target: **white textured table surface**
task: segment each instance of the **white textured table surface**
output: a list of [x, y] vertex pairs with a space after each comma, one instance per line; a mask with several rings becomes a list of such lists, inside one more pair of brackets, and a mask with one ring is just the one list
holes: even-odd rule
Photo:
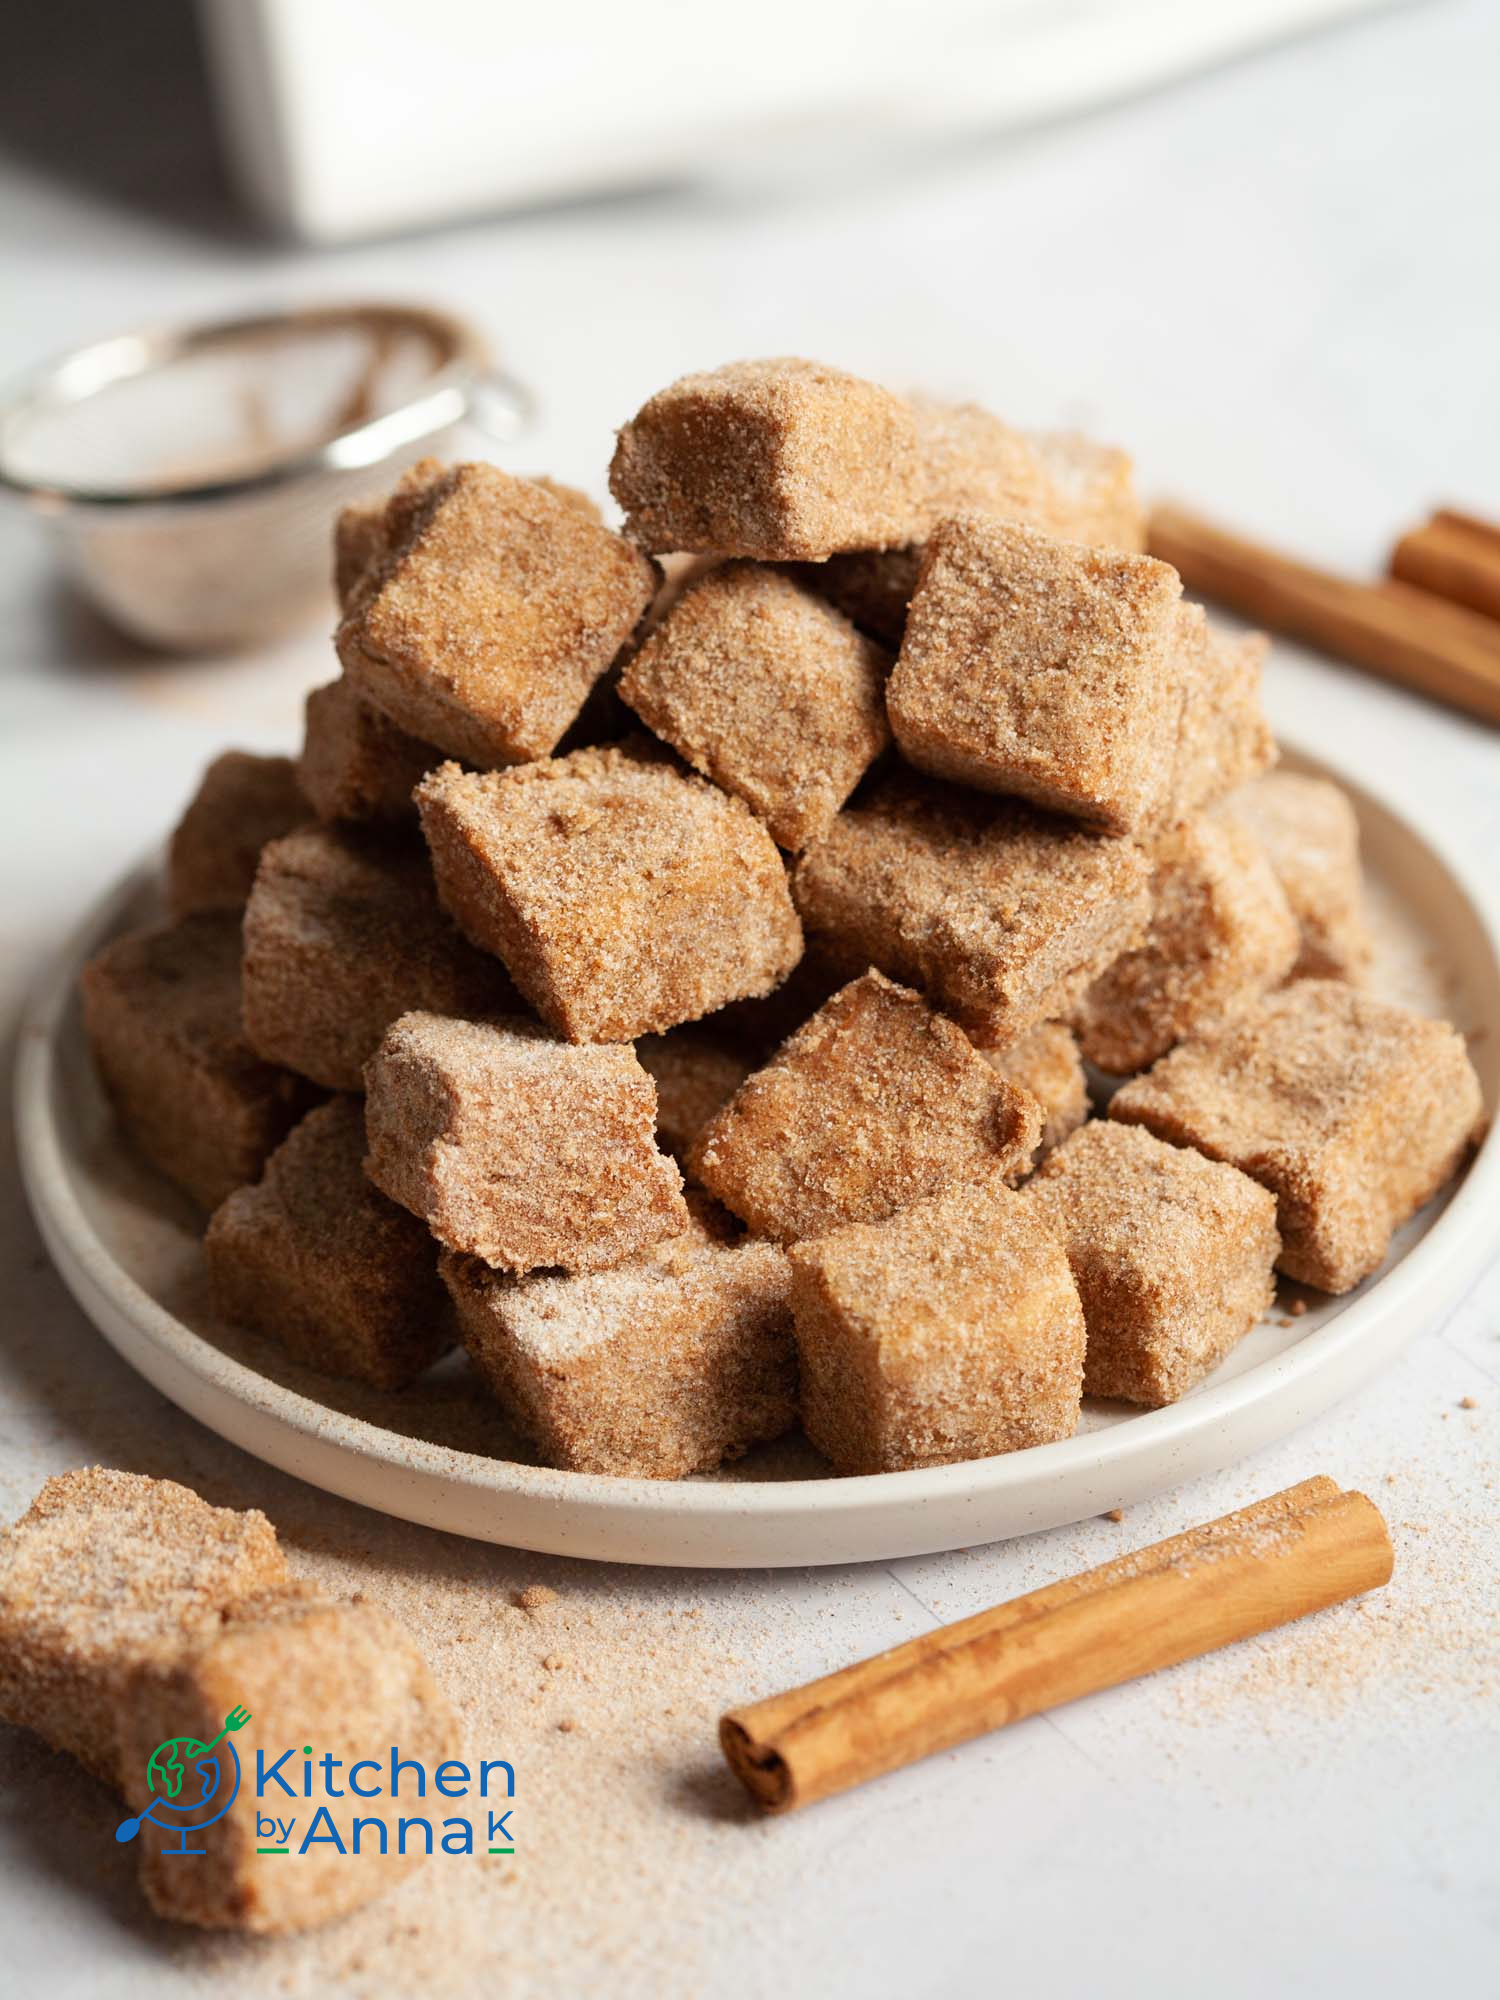
[[[0, 1510], [13, 1514], [46, 1473], [93, 1459], [182, 1477], [220, 1500], [266, 1507], [305, 1568], [347, 1575], [416, 1623], [438, 1592], [502, 1612], [518, 1584], [550, 1583], [579, 1673], [577, 1732], [558, 1736], [529, 1639], [505, 1636], [494, 1671], [518, 1689], [508, 1737], [525, 1803], [517, 1872], [503, 1890], [410, 1884], [378, 1922], [308, 1945], [214, 1947], [171, 1936], [140, 1914], [101, 1793], [13, 1732], [0, 1731], [0, 1987], [29, 1996], [344, 1991], [972, 1994], [1234, 1995], [1491, 1991], [1499, 1955], [1500, 1633], [1497, 1624], [1500, 1271], [1364, 1395], [1255, 1460], [1131, 1513], [1021, 1543], [857, 1571], [705, 1577], [600, 1570], [458, 1543], [322, 1498], [217, 1442], [131, 1377], [74, 1309], [43, 1259], [7, 1158], [0, 1245]], [[681, 369], [745, 353], [803, 351], [886, 377], [979, 396], [1023, 422], [1081, 422], [1136, 449], [1145, 480], [1338, 565], [1375, 564], [1397, 529], [1442, 498], [1500, 513], [1500, 263], [1494, 250], [1500, 14], [1478, 0], [1389, 16], [1062, 130], [768, 203], [721, 193], [623, 201], [310, 258], [172, 229], [7, 165], [0, 180], [1, 366], [139, 319], [288, 295], [429, 290], [475, 312], [542, 395], [545, 424], [520, 461], [599, 488], [612, 425]], [[1017, 1728], [786, 1823], [747, 1823], [714, 1766], [711, 1718], [749, 1688], [770, 1690], [1318, 1471], [1372, 1490], [1393, 1521], [1399, 1569], [1383, 1597]], [[42, 955], [115, 867], [165, 826], [216, 747], [290, 745], [303, 689], [329, 672], [326, 639], [231, 664], [152, 662], [59, 596], [26, 523], [0, 524], [0, 792], [6, 824], [1, 981], [12, 1009]], [[1500, 852], [1500, 757], [1494, 735], [1343, 669], [1282, 649], [1268, 679], [1274, 720], [1347, 763], [1492, 869]], [[450, 1618], [431, 1637], [437, 1671], [466, 1687]]]

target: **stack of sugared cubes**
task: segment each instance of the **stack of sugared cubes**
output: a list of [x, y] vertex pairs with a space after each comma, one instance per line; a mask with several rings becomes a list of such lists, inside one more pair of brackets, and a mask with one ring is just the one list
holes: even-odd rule
[[213, 1212], [205, 1244], [219, 1308], [315, 1368], [399, 1388], [456, 1339], [546, 1463], [662, 1478], [703, 1471], [798, 1422], [840, 1473], [871, 1473], [984, 1456], [1070, 1435], [1084, 1393], [1158, 1406], [1190, 1392], [1269, 1309], [1274, 1273], [1340, 1293], [1378, 1268], [1395, 1229], [1459, 1167], [1481, 1114], [1477, 1082], [1455, 1031], [1369, 995], [1354, 812], [1335, 786], [1278, 772], [1258, 693], [1263, 640], [1215, 630], [1145, 541], [1128, 459], [1081, 439], [1022, 434], [980, 409], [900, 396], [830, 368], [783, 359], [690, 376], [653, 397], [620, 433], [610, 477], [622, 533], [575, 491], [479, 465], [416, 465], [384, 503], [346, 512], [337, 529], [341, 678], [311, 695], [299, 762], [229, 755], [212, 768], [171, 850], [172, 926], [113, 943], [86, 976], [87, 1017], [106, 1084], [149, 1155]]

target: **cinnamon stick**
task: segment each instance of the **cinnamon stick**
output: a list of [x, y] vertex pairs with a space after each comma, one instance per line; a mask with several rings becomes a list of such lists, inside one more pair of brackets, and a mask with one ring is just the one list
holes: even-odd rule
[[1500, 527], [1450, 510], [1440, 510], [1424, 525], [1403, 536], [1393, 551], [1390, 567], [1392, 577], [1500, 621]]
[[798, 1689], [727, 1714], [720, 1723], [721, 1747], [730, 1766], [760, 1806], [775, 1813], [812, 1802], [1046, 1709], [1202, 1654], [1385, 1584], [1394, 1558], [1384, 1522], [1370, 1499], [1319, 1476], [1217, 1520], [931, 1633]]
[[1335, 576], [1236, 536], [1179, 507], [1164, 504], [1153, 512], [1149, 532], [1150, 552], [1178, 568], [1188, 588], [1217, 599], [1255, 621], [1371, 669], [1389, 679], [1493, 723], [1500, 723], [1500, 623], [1402, 581], [1363, 583]]

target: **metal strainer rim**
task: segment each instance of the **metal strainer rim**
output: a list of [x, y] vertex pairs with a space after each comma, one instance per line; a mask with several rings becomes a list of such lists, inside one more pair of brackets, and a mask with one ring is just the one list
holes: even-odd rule
[[[192, 505], [244, 498], [311, 476], [376, 466], [400, 450], [463, 419], [475, 387], [488, 375], [523, 411], [531, 400], [520, 384], [490, 367], [487, 343], [469, 322], [440, 308], [397, 301], [353, 300], [198, 321], [171, 322], [83, 344], [29, 372], [0, 402], [0, 488], [50, 513], [69, 507], [113, 509]], [[310, 448], [301, 448], [245, 474], [211, 480], [146, 486], [92, 487], [22, 475], [12, 463], [12, 438], [21, 421], [41, 406], [79, 405], [112, 384], [151, 372], [214, 345], [286, 331], [312, 331], [378, 320], [401, 322], [429, 336], [446, 354], [422, 390], [394, 408], [339, 431]]]

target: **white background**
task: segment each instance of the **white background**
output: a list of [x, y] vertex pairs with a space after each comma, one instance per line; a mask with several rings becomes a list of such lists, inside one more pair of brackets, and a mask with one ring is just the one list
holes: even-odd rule
[[[1384, 16], [1053, 131], [760, 197], [741, 187], [621, 199], [312, 257], [141, 211], [9, 159], [0, 180], [0, 365], [148, 318], [327, 293], [433, 294], [475, 314], [542, 398], [543, 426], [514, 462], [600, 489], [613, 425], [681, 370], [751, 353], [805, 352], [881, 377], [979, 397], [1018, 422], [1083, 424], [1135, 449], [1144, 480], [1335, 566], [1376, 566], [1398, 530], [1442, 499], [1500, 514], [1499, 10], [1475, 0]], [[1458, 1313], [1360, 1398], [1248, 1464], [1109, 1522], [985, 1550], [833, 1575], [608, 1578], [583, 1566], [464, 1554], [497, 1591], [516, 1575], [732, 1617], [743, 1649], [772, 1634], [807, 1674], [1321, 1470], [1372, 1491], [1393, 1520], [1399, 1572], [1377, 1611], [1342, 1613], [1031, 1723], [783, 1825], [745, 1829], [755, 1905], [728, 1892], [680, 1990], [750, 1993], [1235, 1995], [1494, 1991], [1500, 1955], [1500, 1680], [1494, 1519], [1500, 1403], [1500, 1278], [1493, 1269]], [[118, 866], [163, 830], [215, 748], [290, 746], [303, 690], [331, 667], [319, 635], [253, 661], [158, 663], [118, 641], [56, 590], [29, 522], [0, 522], [0, 798], [5, 876], [0, 978], [12, 1006], [46, 950]], [[201, 1479], [220, 1498], [292, 1508], [291, 1484], [208, 1437], [134, 1380], [72, 1308], [41, 1255], [6, 1160], [0, 1368], [0, 1504], [14, 1514], [46, 1472], [95, 1458]], [[60, 1996], [210, 1991], [213, 1969], [93, 1893], [50, 1819], [59, 1779], [1, 1732], [0, 1988]], [[1273, 720], [1350, 765], [1491, 869], [1500, 855], [1500, 766], [1494, 734], [1335, 665], [1281, 649], [1268, 676]], [[325, 1533], [407, 1567], [451, 1562], [452, 1544], [329, 1502]], [[579, 1922], [558, 1925], [547, 1991], [624, 1991]], [[662, 1831], [691, 1868], [699, 1836], [690, 1800], [664, 1802]], [[661, 1938], [657, 1991], [677, 1989], [671, 1935]], [[518, 1990], [500, 1950], [483, 1990]]]

